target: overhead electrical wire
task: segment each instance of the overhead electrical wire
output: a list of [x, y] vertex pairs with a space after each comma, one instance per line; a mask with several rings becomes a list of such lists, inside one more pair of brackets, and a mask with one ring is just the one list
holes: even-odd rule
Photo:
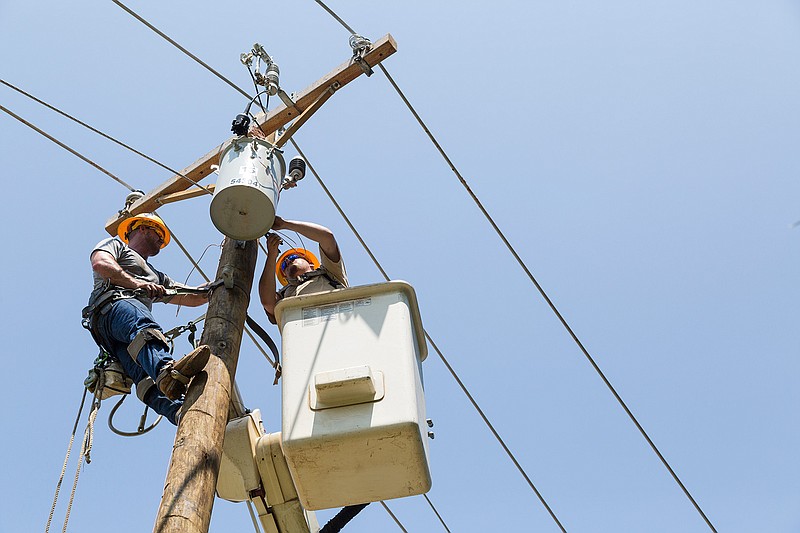
[[[383, 65], [379, 66], [435, 146], [509, 250], [559, 319], [610, 390], [676, 481], [712, 530], [716, 531], [712, 524], [632, 413], [619, 395], [548, 296], [469, 186], [465, 180], [424, 123]], [[31, 128], [110, 177], [131, 191], [136, 191], [133, 187], [92, 161], [1, 105], [0, 109], [22, 123]], [[116, 4], [187, 55], [248, 98], [251, 97], [230, 81], [117, 0], [111, 0]], [[189, 181], [210, 193], [208, 189], [190, 179], [123, 143], [60, 111], [4, 81], [0, 80], [4, 84], [73, 120], [160, 166]], [[480, 413], [498, 440], [499, 436], [491, 426], [460, 380], [447, 362], [426, 331], [427, 338]], [[350, 222], [346, 221], [386, 279], [389, 278]], [[356, 34], [348, 25], [324, 4], [319, 0], [315, 0], [349, 31]], [[501, 439], [501, 444], [521, 471], [521, 468]], [[426, 495], [426, 498], [439, 519], [442, 519]], [[543, 501], [563, 531], [564, 530], [545, 502]], [[389, 514], [396, 519], [387, 506], [383, 504]], [[187, 256], [194, 263], [187, 251], [181, 246]], [[299, 147], [292, 141], [300, 153]], [[318, 175], [314, 172], [320, 182]]]
[[48, 139], [74, 155], [95, 168], [125, 187], [132, 192], [137, 191], [133, 187], [104, 168], [57, 139], [11, 111], [0, 104], [0, 110], [1, 110]]
[[[621, 397], [550, 298], [539, 283], [478, 198], [407, 98], [382, 63], [378, 63], [379, 67], [441, 155], [492, 227], [567, 331], [571, 337], [649, 445], [706, 523], [710, 529], [716, 533], [715, 527], [696, 501]], [[357, 33], [320, 0], [314, 0], [330, 14], [352, 34]]]
[[[201, 60], [196, 56], [178, 44], [143, 18], [128, 8], [123, 4], [117, 0], [111, 0], [122, 8], [160, 36], [172, 44], [177, 48], [183, 52], [188, 56], [203, 66], [213, 74], [233, 87], [239, 92], [244, 95], [249, 99], [251, 98], [247, 93], [221, 74]], [[446, 365], [457, 380], [473, 403], [473, 405], [477, 407], [477, 405], [474, 400], [471, 396], [466, 390], [462, 382], [455, 376], [454, 371], [447, 362]], [[367, 250], [369, 254], [373, 259], [373, 260], [386, 278], [388, 279], [384, 271], [377, 262], [377, 261], [369, 250]], [[428, 499], [430, 505], [441, 521], [441, 516], [435, 508], [432, 502]], [[385, 508], [393, 518], [397, 521], [394, 516], [385, 504], [383, 504]], [[479, 411], [484, 420], [484, 421], [488, 423], [488, 420], [483, 413]], [[523, 474], [531, 485], [533, 484], [523, 470]], [[552, 516], [555, 517], [546, 502], [545, 505]], [[491, 427], [493, 433], [496, 437], [500, 437], [499, 436], [496, 431]], [[562, 531], [566, 531], [557, 519], [556, 520], [560, 527], [561, 527]], [[501, 443], [508, 453], [510, 452], [503, 442]], [[436, 348], [437, 353], [444, 359], [444, 358], [440, 351]], [[365, 242], [359, 238], [359, 239], [363, 245], [367, 248]], [[521, 470], [521, 468], [514, 458], [515, 463]], [[259, 246], [261, 246], [263, 251], [263, 246], [259, 240]], [[538, 491], [534, 487], [534, 491], [539, 495]], [[398, 524], [402, 529], [402, 527], [398, 520]], [[350, 225], [351, 229], [355, 228], [351, 225]], [[290, 140], [294, 143], [293, 139], [290, 138]], [[544, 502], [540, 495], [540, 499]], [[266, 357], [266, 352], [264, 352], [264, 353]], [[445, 526], [446, 530], [447, 528], [446, 524]], [[317, 177], [318, 181], [320, 179]], [[295, 146], [297, 148], [296, 143]]]
[[250, 95], [193, 54], [150, 23], [118, 0], [111, 0], [117, 5], [164, 39], [210, 71], [229, 85], [249, 99]]
[[[423, 328], [424, 333], [427, 340], [437, 354], [481, 418], [487, 427], [512, 461], [549, 514], [562, 531], [566, 533], [566, 530], [551, 508], [508, 446], [495, 428], [442, 352], [433, 340], [427, 330]], [[307, 166], [342, 217], [383, 276], [387, 282], [390, 278], [371, 250], [330, 191], [307, 157], [293, 138], [290, 141], [299, 154], [306, 162]], [[430, 500], [426, 498], [445, 528], [449, 530]]]
[[385, 510], [395, 522], [398, 526], [404, 533], [408, 533], [406, 529], [397, 517], [390, 509], [387, 504], [383, 501], [380, 501], [381, 504]]
[[446, 533], [451, 533], [451, 531], [448, 527], [444, 520], [435, 507], [430, 499], [427, 494], [423, 494], [424, 497], [444, 528], [448, 532]]
[[101, 136], [134, 153], [170, 172], [188, 181], [203, 190], [208, 194], [214, 194], [208, 188], [191, 179], [180, 172], [173, 169], [123, 142], [97, 129], [75, 117], [57, 108], [14, 85], [4, 80], [0, 79], [0, 83], [36, 102]]

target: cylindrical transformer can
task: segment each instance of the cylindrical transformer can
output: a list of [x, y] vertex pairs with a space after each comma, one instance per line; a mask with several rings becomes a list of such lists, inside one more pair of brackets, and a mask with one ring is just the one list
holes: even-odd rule
[[280, 186], [286, 171], [285, 162], [280, 152], [267, 142], [259, 139], [243, 137], [235, 140], [222, 154], [219, 165], [219, 175], [210, 208], [210, 216], [215, 227], [227, 237], [238, 240], [253, 240], [265, 235], [271, 228], [275, 217], [279, 196]]

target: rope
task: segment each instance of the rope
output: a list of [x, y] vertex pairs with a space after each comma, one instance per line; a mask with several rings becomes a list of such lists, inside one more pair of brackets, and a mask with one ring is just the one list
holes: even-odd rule
[[50, 527], [59, 495], [60, 490], [64, 477], [68, 463], [76, 432], [85, 402], [88, 391], [84, 386], [82, 398], [74, 424], [65, 458], [55, 492], [54, 498], [46, 525], [45, 533], [49, 532]]
[[100, 381], [95, 391], [95, 396], [89, 416], [86, 429], [76, 470], [73, 484], [62, 529], [62, 533], [66, 533], [68, 523], [77, 488], [79, 478], [84, 458], [87, 464], [91, 463], [90, 454], [93, 443], [94, 424], [101, 402], [99, 396], [103, 387], [103, 378], [100, 376]]
[[55, 107], [23, 90], [4, 80], [0, 79], [1, 83], [34, 101], [63, 116], [99, 135], [138, 155], [168, 171], [188, 181], [203, 190], [208, 194], [214, 194], [208, 188], [198, 183], [180, 172], [173, 169], [147, 155], [123, 142], [97, 129], [67, 113]]
[[61, 147], [108, 176], [125, 187], [132, 192], [137, 191], [133, 187], [124, 181], [94, 162], [73, 149], [24, 119], [14, 113], [0, 104], [0, 109], [22, 123]]

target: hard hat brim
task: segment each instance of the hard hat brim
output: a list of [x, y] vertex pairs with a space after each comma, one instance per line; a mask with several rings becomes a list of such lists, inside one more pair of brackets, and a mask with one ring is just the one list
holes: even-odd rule
[[319, 268], [321, 264], [319, 260], [313, 253], [308, 250], [300, 248], [292, 248], [281, 254], [281, 256], [277, 259], [275, 269], [276, 275], [281, 284], [285, 287], [288, 283], [288, 280], [281, 269], [281, 265], [285, 258], [293, 254], [299, 255], [305, 259], [311, 264], [313, 269]]
[[158, 226], [162, 231], [164, 235], [164, 240], [160, 248], [164, 248], [170, 241], [171, 236], [169, 231], [162, 219], [157, 215], [153, 213], [143, 213], [143, 214], [132, 216], [122, 221], [119, 225], [117, 231], [118, 237], [127, 244], [129, 240], [127, 236], [130, 230], [130, 228], [136, 221], [148, 221]]

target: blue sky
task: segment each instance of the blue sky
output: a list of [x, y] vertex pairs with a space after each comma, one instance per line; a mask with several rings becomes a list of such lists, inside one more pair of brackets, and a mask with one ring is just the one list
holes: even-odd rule
[[[718, 530], [732, 532], [800, 530], [797, 307], [800, 230], [790, 227], [799, 218], [800, 8], [791, 1], [535, 2], [330, 2], [353, 28], [374, 40], [391, 32], [400, 48], [386, 66], [509, 239]], [[709, 530], [498, 238], [380, 72], [341, 89], [295, 138], [392, 278], [408, 280], [417, 290], [424, 325], [569, 532], [689, 532]], [[78, 319], [91, 285], [88, 255], [128, 193], [123, 187], [5, 114], [0, 119], [5, 201], [0, 237], [5, 244], [2, 337], [6, 346], [2, 453], [6, 459], [0, 511], [2, 531], [43, 531], [81, 394], [81, 383], [97, 351]], [[0, 1], [0, 71], [5, 79], [174, 168], [184, 168], [228, 137], [230, 120], [243, 108], [243, 97], [108, 1], [88, 3]], [[433, 351], [424, 365], [428, 414], [437, 423], [431, 447], [433, 490], [428, 494], [452, 531], [559, 531]], [[286, 92], [300, 91], [349, 57], [348, 33], [313, 1], [230, 5], [178, 0], [161, 5], [131, 0], [128, 5], [226, 76], [246, 88], [250, 79], [238, 56], [259, 41], [279, 63]], [[166, 424], [140, 439], [119, 438], [106, 428], [107, 401], [98, 422], [92, 463], [83, 470], [70, 520], [71, 531], [108, 530], [97, 518], [107, 516], [119, 533], [149, 531], [155, 518], [175, 431]], [[150, 190], [171, 175], [0, 85], [1, 103], [138, 188]], [[332, 228], [340, 241], [352, 284], [376, 283], [382, 277], [311, 176], [282, 197], [278, 212], [286, 218], [315, 220]], [[280, 429], [280, 392], [261, 353], [245, 341], [237, 379], [248, 407], [261, 409], [269, 432]], [[195, 257], [222, 239], [209, 220], [207, 196], [159, 210]], [[423, 497], [387, 502], [409, 532], [443, 531]], [[252, 526], [245, 506], [217, 500], [210, 531], [246, 531]], [[379, 505], [371, 505], [346, 528], [351, 532], [393, 531], [397, 526]], [[153, 262], [178, 280], [192, 269], [177, 247], [169, 246]], [[195, 318], [202, 311], [161, 306], [156, 314], [166, 329]], [[74, 453], [52, 529], [61, 528], [75, 460]], [[138, 403], [128, 400], [120, 423], [136, 424]], [[212, 246], [200, 264], [212, 275], [220, 254]], [[250, 315], [264, 317], [254, 297]], [[333, 511], [317, 513], [323, 524]]]

